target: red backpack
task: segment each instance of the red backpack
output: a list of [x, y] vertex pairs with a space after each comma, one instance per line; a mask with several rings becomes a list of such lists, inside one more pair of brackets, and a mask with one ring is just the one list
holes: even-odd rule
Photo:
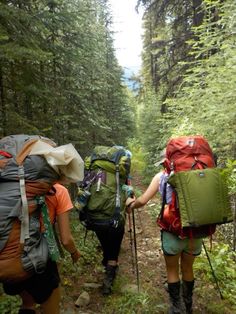
[[176, 193], [167, 182], [168, 177], [172, 172], [187, 171], [195, 169], [212, 168], [216, 166], [211, 148], [205, 138], [201, 136], [182, 136], [180, 137], [174, 138], [169, 141], [166, 148], [166, 157], [163, 162], [164, 170], [163, 175], [161, 179], [160, 190], [163, 199], [161, 212], [157, 219], [157, 222], [160, 227], [165, 230], [175, 234], [182, 238], [188, 237], [193, 238], [199, 238], [211, 235], [216, 231], [216, 224], [207, 225], [198, 227], [186, 227], [182, 228], [178, 206], [177, 194]]

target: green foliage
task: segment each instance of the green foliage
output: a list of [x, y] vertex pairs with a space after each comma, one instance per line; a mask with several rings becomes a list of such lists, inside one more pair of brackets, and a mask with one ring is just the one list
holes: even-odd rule
[[137, 140], [135, 139], [130, 139], [128, 145], [129, 149], [132, 153], [132, 166], [131, 171], [133, 172], [142, 173], [144, 170], [146, 166], [146, 164], [144, 158], [145, 155], [141, 146]]
[[[232, 0], [223, 1], [206, 1], [202, 0], [202, 20], [198, 25], [193, 24], [191, 31], [193, 35], [185, 40], [188, 45], [184, 48], [188, 54], [188, 59], [177, 62], [178, 74], [180, 83], [164, 99], [160, 96], [164, 93], [166, 82], [160, 83], [153, 92], [149, 81], [145, 79], [146, 69], [144, 64], [143, 86], [139, 96], [140, 115], [139, 128], [142, 142], [150, 156], [151, 163], [160, 149], [164, 147], [170, 137], [178, 135], [201, 134], [207, 138], [215, 151], [223, 158], [235, 158], [235, 99], [235, 79], [236, 67], [234, 54], [235, 39], [234, 35], [235, 23], [235, 6]], [[170, 13], [174, 21], [176, 14], [181, 14], [181, 2], [172, 9], [171, 3], [163, 3], [162, 10], [160, 5], [163, 1], [154, 1], [154, 7], [159, 7], [160, 21], [164, 20], [163, 25], [156, 24], [158, 34], [162, 34], [167, 22], [166, 14]], [[147, 31], [149, 31], [148, 25], [154, 21], [146, 15], [147, 21]], [[149, 55], [148, 47], [152, 47], [149, 40], [144, 56]], [[175, 46], [177, 55], [182, 53], [180, 46]], [[153, 5], [146, 9], [153, 16]], [[145, 39], [154, 40], [155, 33]], [[175, 75], [175, 70], [170, 69], [170, 76]], [[168, 60], [159, 59], [165, 64], [169, 65]], [[159, 44], [162, 44], [159, 37]]]
[[[228, 300], [232, 305], [236, 306], [236, 297], [235, 299], [236, 291], [236, 284], [235, 261], [236, 255], [227, 244], [219, 243], [213, 243], [213, 249], [209, 252], [210, 260], [220, 288], [223, 295], [224, 299]], [[203, 281], [207, 283], [211, 283], [212, 289], [218, 289], [214, 287], [215, 283], [210, 266], [206, 259], [207, 258], [203, 251], [201, 256], [196, 259], [195, 267], [198, 275]], [[205, 291], [207, 288], [206, 286], [202, 291]], [[208, 293], [211, 293], [209, 287], [208, 289]]]
[[103, 310], [103, 313], [111, 314], [114, 313], [121, 314], [125, 313], [130, 314], [141, 314], [157, 313], [164, 312], [166, 309], [166, 305], [161, 303], [160, 300], [156, 300], [155, 304], [152, 299], [151, 301], [150, 295], [146, 292], [141, 292], [136, 294], [134, 293], [126, 293], [120, 296], [116, 297], [109, 297], [107, 301]]
[[193, 29], [199, 39], [197, 42], [189, 41], [189, 43], [192, 47], [192, 54], [195, 60], [191, 64], [191, 69], [184, 78], [182, 86], [180, 90], [175, 93], [177, 97], [168, 99], [169, 110], [175, 113], [180, 112], [181, 116], [174, 124], [171, 131], [172, 134], [188, 133], [199, 133], [205, 135], [212, 145], [214, 150], [224, 157], [233, 157], [234, 143], [233, 139], [235, 135], [235, 112], [234, 107], [235, 91], [234, 87], [236, 83], [235, 78], [236, 65], [234, 55], [234, 39], [231, 35], [234, 25], [231, 20], [235, 13], [235, 7], [230, 0], [222, 4], [217, 1], [211, 1], [211, 3], [206, 2], [207, 10], [218, 10], [220, 17], [216, 22], [212, 23], [207, 15], [202, 26]]
[[[141, 176], [143, 184], [148, 185], [150, 182], [156, 170], [154, 166], [149, 164], [149, 157], [148, 159], [149, 153], [145, 152], [143, 147], [139, 142], [138, 140], [134, 139], [130, 139], [128, 145], [129, 148], [132, 153], [132, 158], [131, 175], [135, 175], [136, 174]], [[136, 195], [140, 194], [139, 191], [135, 191]]]
[[[0, 136], [16, 133], [35, 133], [52, 137], [59, 145], [68, 142], [72, 142], [83, 156], [96, 144], [126, 144], [127, 137], [132, 134], [134, 128], [132, 111], [128, 103], [126, 90], [122, 84], [122, 70], [119, 66], [114, 52], [111, 25], [111, 15], [106, 1], [92, 0], [75, 0], [50, 2], [37, 0], [28, 2], [7, 1], [0, 4], [0, 39], [0, 88], [1, 92], [0, 105], [0, 117], [2, 122], [0, 132]], [[13, 122], [17, 119], [17, 125]]]
[[[178, 74], [181, 83], [172, 90], [164, 100], [161, 96], [165, 90], [166, 82], [160, 83], [154, 91], [149, 81], [145, 79], [146, 69], [144, 64], [143, 85], [138, 98], [139, 113], [138, 127], [140, 140], [148, 156], [148, 165], [153, 164], [160, 151], [171, 137], [181, 135], [201, 134], [207, 138], [214, 151], [218, 155], [220, 163], [224, 165], [227, 159], [235, 160], [235, 123], [236, 119], [235, 104], [236, 69], [235, 56], [235, 38], [234, 34], [236, 9], [233, 0], [221, 1], [210, 1], [202, 0], [202, 21], [191, 28], [192, 36], [187, 39], [187, 46], [188, 58], [184, 61], [178, 61], [181, 70]], [[181, 12], [181, 2], [173, 10], [171, 3], [153, 2], [161, 10], [159, 4], [163, 3], [162, 10], [164, 11], [159, 21], [164, 20], [164, 25], [157, 25], [157, 34], [161, 34], [167, 23], [166, 14], [172, 10], [170, 14], [175, 18], [175, 12]], [[151, 17], [149, 21], [147, 14], [147, 32], [149, 23], [154, 23]], [[177, 46], [176, 52], [181, 54], [180, 47]], [[148, 49], [143, 55], [150, 55]], [[175, 75], [172, 68], [169, 75]], [[146, 9], [152, 11], [153, 5]], [[160, 60], [164, 63], [168, 63], [168, 60]], [[147, 47], [152, 47], [149, 40]], [[151, 37], [152, 41], [155, 33]]]
[[17, 314], [18, 312], [19, 307], [21, 303], [20, 298], [19, 296], [14, 296], [14, 297], [3, 294], [2, 288], [0, 285], [0, 313], [3, 314]]
[[144, 94], [140, 92], [140, 94], [136, 101], [137, 103], [137, 113], [138, 135], [138, 139], [144, 153], [143, 157], [145, 161], [146, 165], [144, 172], [144, 176], [146, 179], [146, 183], [149, 183], [151, 178], [155, 174], [157, 170], [155, 164], [158, 160], [160, 151], [165, 147], [168, 136], [165, 129], [160, 128], [161, 123], [163, 123], [163, 118], [160, 112], [161, 105], [159, 99], [157, 99], [155, 94], [151, 89], [147, 89]]
[[[145, 30], [142, 75], [142, 82], [139, 94], [137, 98], [138, 115], [138, 137], [146, 153], [146, 162], [152, 173], [154, 169], [153, 165], [158, 158], [159, 153], [165, 146], [169, 138], [181, 135], [201, 134], [206, 137], [218, 158], [219, 167], [226, 167], [225, 173], [228, 178], [232, 204], [235, 204], [236, 180], [235, 176], [236, 140], [236, 113], [235, 108], [236, 74], [235, 43], [236, 9], [234, 1], [203, 0], [198, 2], [202, 11], [196, 11], [196, 16], [191, 15], [191, 9], [187, 10], [189, 14], [187, 18], [181, 10], [182, 3], [170, 1], [153, 1], [151, 6], [148, 1], [138, 1], [146, 6], [146, 11], [144, 25]], [[232, 306], [235, 302], [235, 257], [228, 244], [220, 244], [219, 247], [214, 244], [211, 258], [226, 300], [217, 307], [214, 300], [215, 287], [206, 257], [200, 257], [197, 261], [196, 266], [204, 286], [199, 292], [206, 291], [209, 296], [207, 300], [208, 309], [210, 313], [231, 313]], [[235, 222], [221, 227], [222, 232], [219, 238], [226, 243], [234, 243]], [[159, 212], [159, 205], [149, 207], [154, 219]], [[180, 32], [185, 42], [179, 44], [175, 40]], [[187, 25], [186, 29], [181, 31], [178, 21], [182, 21], [182, 26]], [[192, 17], [198, 18], [198, 23], [193, 23]]]
[[226, 167], [227, 167], [225, 171], [226, 171], [228, 175], [229, 185], [230, 191], [229, 191], [232, 196], [236, 196], [236, 160], [227, 160], [227, 162]]
[[[99, 245], [98, 239], [94, 233], [95, 232], [89, 231], [86, 234], [86, 229], [82, 225], [79, 220], [79, 218], [77, 212], [73, 212], [72, 214], [71, 212], [71, 228], [73, 236], [74, 236], [77, 247], [79, 246], [82, 257], [82, 262], [84, 265], [89, 264], [93, 264], [97, 263], [98, 255], [99, 254], [97, 249]], [[102, 261], [102, 256], [101, 258], [100, 258]]]

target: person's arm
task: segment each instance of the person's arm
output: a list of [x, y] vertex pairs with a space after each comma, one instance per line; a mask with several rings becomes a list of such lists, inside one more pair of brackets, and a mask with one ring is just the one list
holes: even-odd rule
[[55, 185], [56, 189], [56, 193], [55, 195], [57, 200], [56, 207], [56, 219], [58, 224], [59, 234], [60, 239], [62, 244], [66, 251], [68, 251], [71, 255], [73, 262], [77, 262], [80, 256], [80, 252], [77, 249], [71, 231], [70, 227], [69, 214], [70, 211], [73, 207], [73, 205], [68, 191], [64, 186], [60, 185]]
[[157, 173], [153, 178], [146, 191], [140, 196], [136, 199], [129, 198], [126, 203], [127, 207], [127, 211], [130, 212], [134, 209], [137, 208], [144, 206], [150, 199], [154, 197], [154, 196], [159, 190], [160, 177], [162, 173]]
[[80, 253], [76, 247], [73, 236], [72, 236], [70, 227], [69, 216], [69, 211], [65, 211], [67, 212], [62, 213], [57, 216], [57, 221], [59, 230], [59, 234], [61, 242], [66, 251], [68, 251], [71, 255], [73, 262], [77, 262], [80, 256]]

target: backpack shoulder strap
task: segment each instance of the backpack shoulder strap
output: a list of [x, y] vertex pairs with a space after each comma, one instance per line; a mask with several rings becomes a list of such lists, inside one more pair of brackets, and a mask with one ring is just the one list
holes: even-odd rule
[[116, 180], [116, 199], [115, 206], [114, 217], [114, 221], [113, 223], [116, 228], [118, 225], [118, 220], [120, 213], [121, 206], [120, 193], [120, 181], [119, 164], [119, 160], [116, 164], [116, 174], [115, 172]]
[[166, 203], [166, 195], [167, 183], [166, 181], [163, 185], [163, 190], [162, 199], [162, 203], [160, 212], [159, 216], [162, 220], [163, 216], [164, 210]]
[[55, 238], [55, 234], [53, 230], [53, 227], [51, 223], [49, 215], [48, 208], [46, 204], [45, 199], [43, 196], [39, 196], [37, 200], [41, 210], [43, 221], [45, 229], [45, 234], [48, 244], [50, 258], [54, 261], [56, 261], [59, 259], [60, 255], [59, 248], [58, 250], [57, 242]]

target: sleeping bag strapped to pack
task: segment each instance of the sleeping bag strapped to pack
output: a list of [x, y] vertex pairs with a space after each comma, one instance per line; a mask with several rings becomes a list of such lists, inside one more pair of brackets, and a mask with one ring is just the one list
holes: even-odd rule
[[181, 136], [183, 137], [174, 138], [169, 141], [166, 148], [166, 157], [163, 161], [164, 171], [161, 177], [160, 184], [160, 190], [163, 200], [162, 209], [157, 221], [161, 228], [165, 229], [182, 237], [191, 237], [195, 238], [208, 236], [214, 233], [216, 229], [216, 225], [231, 222], [233, 217], [229, 199], [227, 181], [222, 169], [216, 167], [212, 151], [206, 139], [201, 136]]
[[0, 282], [12, 282], [22, 280], [28, 278], [33, 272], [40, 273], [44, 271], [48, 258], [48, 247], [46, 239], [41, 233], [40, 218], [40, 213], [37, 198], [46, 194], [59, 177], [58, 175], [42, 156], [38, 155], [29, 155], [35, 143], [40, 140], [54, 147], [55, 143], [49, 139], [40, 136], [20, 135], [12, 135], [0, 139]]
[[96, 146], [91, 156], [85, 158], [85, 176], [83, 181], [79, 183], [78, 196], [75, 205], [79, 212], [80, 222], [88, 229], [92, 229], [107, 226], [117, 227], [120, 221], [124, 221], [125, 211], [126, 190], [123, 188], [126, 183], [129, 175], [131, 164], [131, 153], [122, 146], [114, 146], [110, 147], [104, 146]]

